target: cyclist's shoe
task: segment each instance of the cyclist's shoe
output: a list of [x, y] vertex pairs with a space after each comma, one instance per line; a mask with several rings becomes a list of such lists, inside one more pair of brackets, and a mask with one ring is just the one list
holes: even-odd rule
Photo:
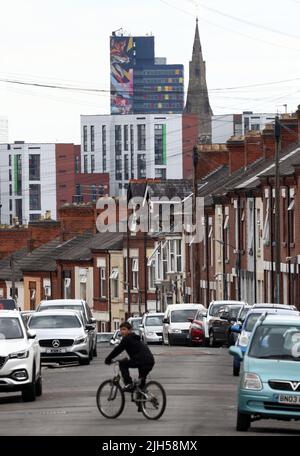
[[133, 392], [134, 388], [134, 387], [133, 383], [130, 383], [128, 384], [123, 387], [123, 391], [126, 392]]

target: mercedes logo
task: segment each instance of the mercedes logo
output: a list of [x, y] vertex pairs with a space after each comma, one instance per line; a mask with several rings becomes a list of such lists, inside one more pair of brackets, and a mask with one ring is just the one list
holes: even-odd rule
[[54, 348], [58, 348], [60, 345], [60, 341], [58, 340], [54, 340], [52, 341], [52, 345]]

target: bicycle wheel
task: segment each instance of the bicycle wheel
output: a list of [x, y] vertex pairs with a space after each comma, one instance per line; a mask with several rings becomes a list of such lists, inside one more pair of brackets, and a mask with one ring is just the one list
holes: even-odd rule
[[122, 412], [124, 408], [125, 402], [125, 398], [124, 393], [121, 388], [119, 384], [114, 384], [111, 380], [107, 380], [102, 383], [99, 387], [97, 391], [96, 398], [98, 408], [101, 414], [105, 417], [109, 419], [113, 419], [118, 417]]
[[141, 401], [142, 411], [143, 415], [148, 419], [153, 420], [159, 419], [165, 411], [166, 405], [166, 394], [164, 389], [161, 384], [155, 381], [151, 381], [146, 384], [145, 391], [145, 398]]

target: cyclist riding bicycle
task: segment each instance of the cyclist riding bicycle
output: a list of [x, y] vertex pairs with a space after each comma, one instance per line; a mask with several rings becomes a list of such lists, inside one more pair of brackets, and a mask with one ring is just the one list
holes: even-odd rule
[[132, 332], [132, 328], [131, 324], [127, 322], [123, 322], [120, 326], [120, 330], [122, 337], [120, 344], [114, 348], [112, 352], [105, 358], [105, 364], [111, 364], [113, 359], [125, 350], [129, 356], [129, 359], [126, 358], [119, 361], [119, 365], [121, 373], [125, 386], [123, 390], [126, 391], [131, 392], [133, 388], [133, 382], [129, 372], [129, 368], [138, 368], [141, 389], [143, 389], [145, 385], [147, 376], [152, 369], [155, 363], [153, 355], [147, 345], [142, 342], [140, 336]]

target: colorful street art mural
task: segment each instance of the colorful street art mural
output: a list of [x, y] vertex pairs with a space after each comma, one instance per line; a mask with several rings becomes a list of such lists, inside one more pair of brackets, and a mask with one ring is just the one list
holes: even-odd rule
[[113, 36], [110, 40], [110, 51], [111, 73], [111, 114], [133, 114], [133, 62], [134, 54], [133, 37], [121, 37]]

